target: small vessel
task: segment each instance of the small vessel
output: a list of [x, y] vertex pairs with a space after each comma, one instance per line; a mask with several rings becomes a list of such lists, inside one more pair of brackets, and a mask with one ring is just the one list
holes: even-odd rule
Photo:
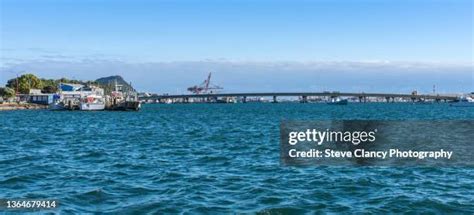
[[112, 105], [107, 109], [111, 110], [122, 111], [126, 111], [131, 110], [136, 111], [140, 110], [141, 106], [141, 103], [138, 101], [120, 101], [114, 100]]
[[80, 110], [87, 111], [93, 111], [104, 110], [105, 108], [105, 101], [103, 97], [99, 95], [89, 95], [81, 99], [80, 106]]
[[346, 105], [348, 104], [348, 100], [346, 99], [334, 98], [327, 102], [328, 105]]
[[80, 100], [76, 98], [72, 97], [65, 97], [65, 95], [61, 93], [59, 94], [55, 94], [53, 97], [53, 101], [50, 105], [49, 103], [49, 109], [52, 110], [56, 111], [63, 110], [79, 110], [80, 108]]
[[62, 100], [61, 101], [61, 97], [60, 94], [54, 94], [53, 97], [53, 101], [50, 105], [49, 103], [49, 109], [52, 110], [66, 110], [66, 106]]
[[114, 91], [111, 92], [111, 95], [106, 97], [108, 102], [108, 104], [106, 108], [107, 110], [122, 111], [136, 111], [140, 110], [141, 106], [137, 93], [134, 91], [129, 89], [125, 90], [123, 85], [118, 85], [116, 80], [115, 82], [115, 86]]
[[67, 109], [65, 104], [61, 101], [56, 101], [50, 104], [49, 105], [49, 109], [52, 110], [65, 110]]
[[450, 106], [457, 107], [474, 107], [474, 99], [470, 97], [461, 97], [459, 100], [454, 102], [450, 104]]

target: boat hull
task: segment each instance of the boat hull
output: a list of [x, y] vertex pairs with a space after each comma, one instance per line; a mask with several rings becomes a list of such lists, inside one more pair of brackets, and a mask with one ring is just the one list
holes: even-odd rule
[[52, 110], [58, 111], [61, 110], [67, 110], [67, 109], [63, 104], [53, 103], [49, 105], [49, 109]]
[[80, 110], [85, 111], [97, 111], [104, 110], [105, 108], [105, 104], [97, 103], [81, 103], [80, 106]]
[[55, 103], [50, 104], [49, 107], [50, 110], [58, 111], [65, 110], [80, 110], [80, 105], [79, 103], [75, 103], [71, 101], [70, 101], [66, 103], [63, 102]]
[[141, 107], [141, 103], [137, 101], [126, 101], [124, 102], [118, 103], [117, 105], [113, 105], [107, 108], [107, 110], [122, 111], [139, 111]]

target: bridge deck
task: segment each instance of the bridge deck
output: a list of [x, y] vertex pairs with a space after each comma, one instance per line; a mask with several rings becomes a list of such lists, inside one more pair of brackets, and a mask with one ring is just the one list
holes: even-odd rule
[[341, 96], [348, 97], [364, 97], [397, 98], [422, 99], [427, 99], [454, 100], [458, 98], [456, 96], [440, 95], [419, 95], [405, 94], [383, 93], [355, 93], [333, 92], [264, 92], [262, 93], [227, 93], [205, 94], [186, 94], [164, 95], [154, 95], [147, 97], [140, 97], [141, 100], [167, 99], [193, 98], [221, 97], [271, 97], [275, 96], [279, 97], [284, 96], [322, 96], [337, 97]]

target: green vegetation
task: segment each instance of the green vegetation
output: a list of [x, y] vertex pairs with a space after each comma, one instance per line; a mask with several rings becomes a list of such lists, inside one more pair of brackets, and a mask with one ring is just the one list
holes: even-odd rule
[[0, 87], [0, 97], [6, 98], [10, 98], [15, 96], [15, 92], [12, 88], [6, 87]]
[[[109, 93], [114, 90], [115, 83], [122, 85], [124, 90], [135, 90], [120, 76], [112, 76], [108, 77], [100, 78], [95, 81], [85, 81], [68, 79], [64, 78], [58, 79], [45, 79], [39, 78], [32, 74], [25, 74], [21, 76], [7, 81], [6, 88], [0, 88], [0, 96], [5, 97], [10, 96], [14, 96], [16, 91], [22, 94], [28, 94], [31, 89], [40, 89], [44, 93], [53, 93], [57, 92], [59, 84], [62, 83], [78, 84], [87, 85], [93, 85], [98, 86], [104, 89], [105, 93]], [[13, 90], [13, 95], [11, 94]]]
[[42, 89], [42, 81], [34, 75], [32, 74], [25, 74], [17, 78], [8, 80], [7, 84], [6, 86], [13, 89], [18, 90], [18, 92], [26, 94], [27, 93], [29, 93], [29, 90], [34, 88], [35, 89]]
[[[36, 76], [32, 74], [24, 74], [22, 76], [8, 80], [6, 86], [14, 90], [14, 93], [17, 89], [19, 93], [24, 94], [28, 94], [30, 89], [41, 89], [43, 93], [53, 93], [57, 92], [59, 83], [85, 84], [92, 84], [96, 82], [89, 81], [85, 82], [77, 80], [70, 80], [65, 78], [57, 79], [58, 80], [52, 79], [41, 79]], [[18, 88], [16, 87], [18, 82]]]
[[117, 76], [112, 76], [100, 78], [95, 81], [98, 85], [99, 86], [104, 89], [105, 94], [109, 94], [114, 90], [115, 86], [115, 84], [120, 85], [122, 86], [122, 90], [125, 91], [135, 91], [135, 89], [129, 84], [120, 76], [115, 75]]

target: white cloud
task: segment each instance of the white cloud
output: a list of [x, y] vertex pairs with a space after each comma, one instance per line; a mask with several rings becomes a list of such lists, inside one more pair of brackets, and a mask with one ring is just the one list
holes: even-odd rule
[[464, 92], [473, 91], [473, 75], [474, 67], [472, 63], [409, 62], [371, 61], [352, 61], [286, 62], [264, 62], [217, 60], [178, 62], [128, 62], [117, 59], [85, 58], [81, 59], [67, 59], [67, 55], [56, 58], [52, 55], [46, 59], [10, 62], [1, 67], [0, 83], [5, 83], [7, 79], [14, 78], [14, 72], [23, 71], [31, 72], [45, 78], [58, 78], [62, 77], [91, 80], [106, 76], [118, 74], [130, 81], [140, 90], [146, 91], [175, 93], [177, 89], [183, 93], [187, 87], [200, 83], [206, 77], [208, 72], [213, 72], [213, 81], [217, 84], [222, 85], [227, 92], [248, 91], [318, 91], [327, 90], [350, 91], [379, 92], [409, 92], [416, 89], [422, 92], [431, 92], [433, 84], [437, 85], [438, 92]]

